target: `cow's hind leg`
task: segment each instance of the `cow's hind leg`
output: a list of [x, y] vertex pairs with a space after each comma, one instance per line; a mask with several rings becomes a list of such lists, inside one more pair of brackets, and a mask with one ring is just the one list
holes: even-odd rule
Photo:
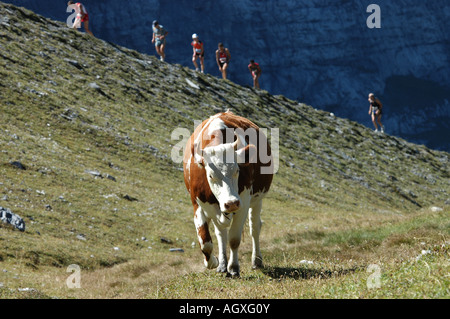
[[250, 234], [252, 238], [253, 249], [252, 250], [252, 269], [263, 268], [262, 256], [260, 251], [260, 247], [259, 238], [262, 224], [260, 216], [262, 205], [262, 199], [259, 199], [251, 208], [249, 214], [249, 218]]
[[219, 264], [218, 260], [212, 253], [213, 249], [213, 245], [211, 235], [210, 235], [208, 222], [209, 222], [200, 206], [196, 210], [194, 216], [194, 221], [196, 228], [199, 242], [201, 250], [205, 257], [204, 262], [206, 268], [211, 269], [216, 268]]

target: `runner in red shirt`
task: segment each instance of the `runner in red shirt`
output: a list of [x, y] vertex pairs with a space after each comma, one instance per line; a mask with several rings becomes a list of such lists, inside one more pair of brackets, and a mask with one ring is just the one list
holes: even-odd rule
[[86, 33], [87, 33], [93, 36], [93, 34], [89, 29], [89, 16], [86, 9], [85, 9], [84, 5], [79, 2], [75, 3], [72, 1], [68, 1], [67, 5], [70, 6], [76, 11], [77, 15], [74, 23], [73, 28], [77, 28], [81, 27], [81, 22], [83, 22]]
[[253, 80], [253, 87], [256, 88], [260, 89], [259, 82], [259, 78], [262, 72], [260, 67], [258, 63], [257, 64], [254, 60], [250, 60], [250, 65], [249, 63], [248, 68], [252, 76]]
[[218, 50], [216, 50], [216, 61], [218, 65], [219, 69], [222, 74], [223, 79], [227, 79], [227, 70], [231, 56], [229, 51], [227, 48], [226, 49], [222, 43], [218, 43]]

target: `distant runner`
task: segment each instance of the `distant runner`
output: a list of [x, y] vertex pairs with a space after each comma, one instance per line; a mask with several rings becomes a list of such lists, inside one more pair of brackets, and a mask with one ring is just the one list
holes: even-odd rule
[[227, 68], [228, 68], [231, 57], [229, 50], [227, 48], [226, 49], [222, 43], [218, 43], [218, 50], [216, 50], [216, 61], [218, 65], [219, 69], [222, 74], [223, 79], [227, 79]]
[[256, 88], [260, 89], [259, 82], [259, 80], [258, 80], [262, 72], [262, 71], [258, 63], [257, 64], [254, 60], [250, 60], [250, 65], [249, 63], [248, 68], [252, 76], [253, 80], [253, 87]]
[[379, 132], [378, 131], [377, 121], [380, 127], [381, 133], [384, 133], [384, 127], [381, 122], [382, 110], [383, 106], [379, 99], [375, 97], [373, 93], [370, 93], [369, 96], [368, 101], [370, 102], [369, 115], [371, 115], [372, 121], [374, 125], [375, 129], [375, 132]]
[[201, 66], [201, 73], [204, 73], [204, 47], [202, 41], [200, 41], [198, 35], [194, 33], [192, 37], [193, 40], [191, 44], [193, 48], [193, 54], [192, 61], [196, 69], [196, 71], [199, 71], [198, 65], [196, 61], [198, 57], [199, 58]]
[[165, 30], [163, 26], [159, 24], [157, 20], [153, 20], [153, 32], [152, 43], [155, 43], [155, 48], [158, 55], [160, 55], [160, 59], [161, 61], [165, 61], [165, 56], [166, 36], [170, 33], [166, 30]]
[[73, 28], [80, 28], [83, 21], [85, 32], [93, 36], [93, 34], [89, 29], [89, 16], [86, 9], [84, 5], [79, 2], [77, 3], [72, 2], [74, 1], [68, 1], [67, 5], [74, 9], [77, 14], [73, 26]]

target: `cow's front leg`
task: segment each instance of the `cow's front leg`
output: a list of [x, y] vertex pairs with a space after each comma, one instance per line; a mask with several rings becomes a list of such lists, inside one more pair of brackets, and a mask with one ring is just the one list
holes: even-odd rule
[[227, 272], [227, 256], [226, 251], [227, 247], [228, 229], [225, 227], [221, 227], [215, 224], [215, 231], [216, 237], [218, 241], [219, 261], [219, 265], [217, 268], [217, 272], [221, 272], [223, 273]]
[[250, 232], [252, 239], [252, 268], [254, 269], [263, 268], [262, 256], [260, 251], [260, 247], [259, 238], [262, 224], [260, 216], [262, 205], [262, 199], [254, 204], [249, 213], [249, 218]]
[[213, 244], [212, 239], [210, 235], [208, 222], [209, 222], [200, 206], [198, 206], [195, 212], [194, 217], [194, 221], [196, 228], [199, 242], [201, 250], [205, 257], [204, 262], [206, 268], [211, 269], [216, 268], [219, 263], [216, 257], [212, 254], [213, 248]]
[[244, 209], [234, 214], [233, 219], [229, 232], [230, 258], [228, 262], [228, 273], [233, 277], [239, 277], [240, 273], [240, 269], [238, 255], [238, 249], [240, 245], [243, 228], [248, 214], [248, 209]]

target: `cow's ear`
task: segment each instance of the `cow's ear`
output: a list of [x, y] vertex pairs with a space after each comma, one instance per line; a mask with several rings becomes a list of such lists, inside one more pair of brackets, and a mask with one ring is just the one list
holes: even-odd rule
[[236, 151], [237, 157], [237, 163], [242, 166], [246, 166], [252, 163], [256, 163], [257, 161], [257, 149], [255, 145], [251, 144], [248, 145]]

